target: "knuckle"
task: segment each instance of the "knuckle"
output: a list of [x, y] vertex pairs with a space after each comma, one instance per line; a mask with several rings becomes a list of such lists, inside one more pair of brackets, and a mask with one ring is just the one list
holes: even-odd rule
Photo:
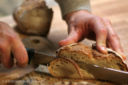
[[99, 31], [100, 33], [107, 34], [107, 29], [105, 28], [100, 28]]
[[95, 24], [99, 22], [100, 23], [103, 21], [101, 17], [97, 16], [92, 16], [94, 17], [90, 18], [90, 20], [89, 20], [91, 24]]
[[115, 33], [114, 33], [110, 35], [112, 36], [111, 37], [116, 40], [120, 40], [119, 36]]
[[107, 33], [107, 29], [104, 25], [103, 22], [103, 18], [102, 18], [98, 16], [94, 16], [93, 20], [94, 24], [95, 22], [99, 22], [101, 25], [100, 29], [99, 27], [99, 32], [103, 33]]
[[116, 35], [116, 38], [119, 42], [120, 40], [120, 39], [118, 35]]
[[74, 24], [75, 22], [75, 18], [74, 17], [69, 20], [68, 21], [69, 24]]
[[73, 25], [75, 29], [80, 27], [80, 24], [75, 24]]
[[0, 51], [3, 52], [7, 49], [5, 48], [8, 48], [8, 45], [4, 43], [2, 44], [0, 44]]
[[92, 19], [94, 21], [101, 20], [101, 17], [97, 16], [93, 16]]
[[8, 38], [10, 42], [13, 42], [15, 39], [15, 37], [11, 36], [8, 37]]
[[116, 38], [117, 38], [117, 36], [114, 32], [112, 35], [111, 33], [111, 37]]
[[12, 34], [8, 35], [8, 38], [10, 42], [14, 41], [18, 39], [18, 36], [15, 34], [10, 35]]
[[105, 18], [103, 18], [104, 21], [111, 24], [111, 21], [109, 19]]

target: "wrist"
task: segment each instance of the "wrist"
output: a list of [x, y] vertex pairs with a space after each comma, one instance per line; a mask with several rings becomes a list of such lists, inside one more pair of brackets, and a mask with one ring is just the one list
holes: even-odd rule
[[91, 11], [90, 0], [56, 0], [59, 4], [60, 6], [63, 18], [64, 18], [64, 16], [71, 12], [76, 11], [82, 10], [86, 10]]
[[92, 13], [87, 10], [77, 10], [79, 11], [74, 11], [69, 13], [64, 16], [64, 20], [67, 21], [74, 15], [81, 14], [88, 15], [92, 15], [90, 14]]

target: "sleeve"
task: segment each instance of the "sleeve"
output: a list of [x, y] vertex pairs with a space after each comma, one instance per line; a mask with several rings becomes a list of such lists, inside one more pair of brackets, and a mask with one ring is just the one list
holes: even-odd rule
[[86, 10], [91, 11], [90, 2], [90, 0], [56, 0], [58, 3], [61, 9], [61, 10], [63, 17], [67, 14], [74, 11], [82, 10]]

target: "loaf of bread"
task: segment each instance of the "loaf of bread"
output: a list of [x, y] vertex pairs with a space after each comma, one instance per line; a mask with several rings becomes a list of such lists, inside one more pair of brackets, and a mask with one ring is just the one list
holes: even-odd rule
[[[74, 44], [65, 46], [61, 48], [57, 51], [57, 56], [59, 57], [63, 57], [69, 59], [70, 59], [75, 62], [75, 63], [79, 65], [78, 66], [79, 70], [78, 70], [81, 75], [81, 78], [86, 79], [95, 79], [95, 78], [92, 74], [87, 71], [87, 66], [86, 68], [85, 64], [92, 64], [97, 65], [101, 67], [106, 67], [120, 70], [127, 71], [128, 71], [127, 65], [124, 62], [121, 58], [121, 56], [117, 53], [109, 49], [108, 52], [110, 53], [106, 54], [103, 54], [99, 52], [95, 49], [92, 49], [92, 48], [80, 43], [76, 43]], [[64, 68], [59, 68], [59, 71], [58, 68], [52, 68], [50, 67], [55, 67], [53, 66], [57, 64], [55, 63], [61, 63], [61, 60], [60, 62], [54, 61], [50, 64], [49, 68], [51, 68], [52, 69], [49, 69], [52, 75], [55, 76], [58, 74], [59, 74], [59, 78], [62, 74], [63, 75], [64, 72], [69, 71], [66, 69], [70, 69], [66, 67], [70, 64], [70, 63], [64, 66], [62, 67]], [[52, 71], [56, 71], [56, 74], [52, 72]], [[68, 75], [67, 73], [67, 77], [70, 77], [69, 73]], [[60, 64], [58, 65], [62, 65], [64, 64]], [[73, 70], [72, 67], [71, 70]], [[76, 78], [75, 76], [74, 78]], [[62, 70], [63, 69], [65, 70]], [[61, 72], [61, 75], [60, 74]]]
[[52, 9], [49, 9], [45, 2], [45, 0], [24, 0], [24, 1], [20, 6], [16, 8], [13, 14], [14, 19], [17, 23], [18, 27], [18, 31], [22, 31], [20, 32], [33, 35], [38, 35], [47, 36], [48, 33], [51, 25], [53, 14], [53, 13]]

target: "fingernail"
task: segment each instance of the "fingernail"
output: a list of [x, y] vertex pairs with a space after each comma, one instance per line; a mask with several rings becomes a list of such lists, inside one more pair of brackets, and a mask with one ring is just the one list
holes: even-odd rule
[[126, 60], [127, 59], [123, 52], [122, 53], [119, 49], [119, 51], [117, 51], [121, 56], [123, 60]]
[[127, 59], [126, 56], [122, 56], [123, 60], [126, 60]]
[[125, 60], [127, 59], [125, 55], [121, 53], [119, 53], [124, 61]]
[[108, 53], [106, 48], [105, 47], [101, 47], [101, 49], [102, 53], [107, 54]]

